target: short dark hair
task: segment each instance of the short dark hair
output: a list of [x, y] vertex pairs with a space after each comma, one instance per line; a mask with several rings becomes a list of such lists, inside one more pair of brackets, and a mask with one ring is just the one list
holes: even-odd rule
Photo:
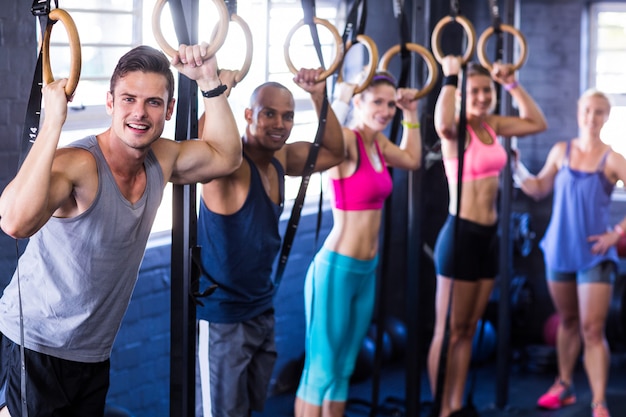
[[170, 62], [164, 53], [150, 46], [143, 45], [134, 48], [121, 57], [112, 75], [110, 82], [110, 91], [112, 95], [119, 79], [122, 78], [130, 72], [140, 71], [146, 73], [156, 73], [164, 76], [167, 80], [168, 96], [168, 102], [172, 100], [174, 96], [174, 79], [173, 74], [170, 68]]

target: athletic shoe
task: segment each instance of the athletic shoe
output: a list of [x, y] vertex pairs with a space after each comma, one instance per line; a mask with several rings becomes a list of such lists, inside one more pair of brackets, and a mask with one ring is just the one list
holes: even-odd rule
[[605, 403], [593, 403], [591, 404], [592, 412], [592, 417], [610, 417], [610, 415]]
[[542, 408], [553, 410], [566, 406], [574, 404], [576, 402], [576, 398], [573, 387], [573, 384], [568, 385], [557, 378], [555, 382], [546, 393], [539, 398], [537, 405]]

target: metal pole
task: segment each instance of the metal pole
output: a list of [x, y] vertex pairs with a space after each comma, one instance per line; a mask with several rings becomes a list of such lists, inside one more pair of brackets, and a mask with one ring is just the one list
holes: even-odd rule
[[[196, 185], [173, 185], [173, 214], [171, 260], [171, 315], [170, 364], [170, 417], [193, 417], [195, 413], [195, 335], [196, 307], [191, 295], [193, 291], [191, 280], [191, 249], [197, 245], [196, 220]], [[191, 137], [197, 137], [198, 124], [197, 101], [197, 83], [179, 74], [176, 127], [175, 140], [185, 140]], [[175, 21], [179, 42], [190, 44], [197, 44], [197, 32], [198, 0], [182, 0], [178, 2], [170, 0], [170, 8]], [[187, 33], [180, 27], [183, 22], [188, 22]]]
[[[500, 269], [500, 295], [498, 305], [498, 316], [496, 372], [496, 406], [500, 409], [505, 408], [508, 402], [509, 388], [509, 379], [511, 364], [511, 329], [510, 283], [512, 274], [512, 255], [513, 251], [511, 237], [511, 205], [512, 193], [511, 166], [507, 163], [504, 168], [502, 186], [500, 218], [501, 239], [499, 259]], [[515, 6], [516, 0], [505, 0], [505, 7], [502, 21], [510, 24], [514, 21], [516, 8]], [[501, 101], [501, 114], [509, 115], [513, 113], [512, 103], [510, 95], [506, 94]], [[505, 41], [503, 52], [504, 62], [510, 62], [514, 59], [513, 52], [513, 40]], [[508, 155], [511, 155], [511, 138], [505, 136], [503, 145]]]
[[[407, 246], [406, 315], [407, 337], [405, 387], [405, 399], [406, 417], [419, 417], [421, 413], [421, 386], [423, 339], [425, 322], [423, 309], [424, 303], [420, 302], [423, 292], [423, 280], [420, 273], [423, 254], [422, 245], [422, 229], [421, 225], [423, 209], [423, 168], [409, 173], [408, 180]], [[428, 48], [430, 39], [430, 24], [431, 0], [413, 0], [411, 9], [411, 37], [415, 42]], [[415, 69], [411, 74], [410, 85], [422, 85], [425, 81], [423, 61], [413, 54], [411, 68]], [[434, 103], [430, 95], [421, 100], [428, 105], [419, 105], [422, 113], [431, 114], [430, 102]], [[431, 127], [429, 123], [422, 123], [422, 133]], [[415, 22], [422, 22], [421, 26]], [[424, 157], [421, 164], [424, 166]], [[424, 116], [419, 119], [424, 120]]]

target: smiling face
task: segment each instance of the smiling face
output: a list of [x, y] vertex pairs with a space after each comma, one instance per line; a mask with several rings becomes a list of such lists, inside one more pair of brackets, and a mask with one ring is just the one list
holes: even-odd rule
[[466, 109], [468, 117], [474, 116], [478, 117], [482, 117], [493, 112], [495, 105], [495, 93], [493, 83], [490, 76], [476, 74], [468, 76], [466, 87]]
[[289, 137], [294, 124], [294, 115], [295, 103], [291, 92], [287, 89], [278, 85], [266, 85], [255, 92], [251, 101], [251, 106], [245, 110], [245, 116], [247, 124], [246, 131], [246, 144], [256, 146], [271, 151], [276, 151], [282, 148]]
[[112, 124], [111, 129], [115, 136], [127, 146], [134, 149], [146, 149], [155, 141], [160, 138], [164, 128], [165, 121], [171, 118], [174, 107], [174, 99], [168, 100], [168, 88], [167, 79], [162, 75], [151, 72], [132, 71], [118, 79], [114, 91], [107, 93], [107, 113], [112, 116]]
[[393, 118], [396, 111], [396, 91], [395, 87], [387, 83], [382, 83], [377, 85], [369, 87], [360, 94], [354, 97], [354, 104], [359, 116], [360, 122], [373, 130], [378, 131], [384, 130]]
[[588, 133], [593, 136], [599, 136], [602, 128], [608, 120], [610, 112], [610, 103], [607, 97], [603, 94], [599, 92], [589, 92], [582, 95], [578, 102], [578, 123], [580, 130]]

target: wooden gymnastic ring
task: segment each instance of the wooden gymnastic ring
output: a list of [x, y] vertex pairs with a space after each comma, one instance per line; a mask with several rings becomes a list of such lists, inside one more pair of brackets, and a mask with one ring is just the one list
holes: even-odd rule
[[[523, 34], [513, 26], [506, 24], [500, 24], [500, 29], [504, 32], [511, 34], [517, 39], [520, 47], [520, 51], [519, 58], [513, 66], [514, 71], [519, 70], [526, 61], [528, 48], [527, 47], [527, 42]], [[488, 38], [495, 33], [495, 29], [492, 26], [485, 29], [479, 38], [477, 44], [477, 52], [478, 58], [481, 64], [482, 65], [491, 72], [493, 66], [487, 57], [486, 48]]]
[[[372, 38], [363, 34], [358, 34], [355, 41], [364, 45], [368, 52], [369, 56], [369, 61], [366, 69], [367, 75], [363, 81], [354, 89], [354, 94], [357, 94], [365, 90], [373, 78], [376, 72], [378, 63], [378, 49]], [[344, 57], [344, 59], [350, 49], [355, 44], [350, 41], [347, 42]], [[337, 83], [342, 82], [343, 78], [341, 67], [338, 72]]]
[[[67, 97], [71, 97], [74, 93], [80, 77], [82, 59], [81, 56], [81, 48], [79, 36], [74, 22], [71, 16], [63, 9], [56, 8], [51, 11], [48, 16], [50, 20], [61, 21], [66, 29], [69, 41], [71, 60], [68, 81], [65, 87], [65, 92]], [[42, 76], [44, 83], [48, 84], [54, 81], [54, 77], [51, 69], [49, 49], [50, 41], [50, 37], [53, 24], [48, 24], [43, 37], [42, 46]]]
[[231, 21], [236, 22], [241, 28], [244, 34], [246, 42], [246, 55], [244, 61], [241, 68], [237, 72], [235, 76], [235, 81], [238, 83], [242, 81], [245, 77], [250, 69], [251, 65], [253, 50], [253, 42], [252, 35], [248, 24], [239, 16], [234, 13], [231, 17]]
[[[227, 34], [228, 28], [228, 23], [230, 19], [228, 10], [223, 0], [213, 0], [213, 2], [217, 8], [219, 15], [219, 19], [217, 25], [218, 28], [215, 37], [211, 42], [203, 59], [207, 59], [213, 56], [223, 44]], [[173, 58], [178, 52], [178, 50], [169, 45], [162, 34], [160, 22], [163, 7], [168, 0], [157, 0], [152, 15], [152, 29], [155, 39], [161, 48], [169, 57]]]
[[464, 30], [467, 36], [467, 47], [462, 59], [463, 64], [466, 64], [472, 57], [475, 51], [476, 45], [476, 32], [471, 22], [465, 17], [459, 15], [457, 16], [446, 16], [439, 21], [433, 30], [431, 41], [434, 56], [440, 64], [445, 56], [441, 50], [441, 36], [443, 28], [450, 23], [455, 22], [459, 23]]
[[[428, 71], [428, 76], [424, 86], [421, 90], [418, 90], [415, 96], [416, 100], [428, 94], [433, 88], [438, 78], [438, 70], [436, 60], [427, 48], [415, 43], [406, 43], [406, 47], [409, 51], [417, 53], [423, 58], [427, 65]], [[383, 70], [387, 70], [390, 61], [392, 57], [401, 51], [401, 45], [399, 44], [393, 46], [384, 53], [379, 64], [379, 68]]]
[[[247, 23], [239, 16], [233, 13], [230, 17], [230, 22], [234, 22], [238, 24], [241, 28], [243, 32], [245, 38], [246, 44], [246, 55], [244, 61], [241, 68], [236, 71], [235, 78], [235, 82], [238, 83], [242, 81], [248, 73], [251, 66], [252, 57], [253, 49], [253, 41], [251, 32], [249, 27]], [[211, 36], [211, 43], [216, 35], [217, 26], [215, 27]]]
[[[334, 60], [330, 67], [322, 72], [318, 78], [318, 82], [324, 80], [335, 72], [343, 60], [344, 50], [343, 41], [336, 28], [327, 20], [314, 17], [313, 20], [316, 25], [319, 24], [326, 27], [334, 37], [336, 45], [336, 55]], [[302, 19], [292, 28], [288, 34], [284, 44], [284, 57], [289, 70], [294, 74], [298, 72], [297, 68], [293, 64], [289, 56], [289, 49], [291, 40], [296, 31], [301, 27], [305, 25], [304, 19]]]

